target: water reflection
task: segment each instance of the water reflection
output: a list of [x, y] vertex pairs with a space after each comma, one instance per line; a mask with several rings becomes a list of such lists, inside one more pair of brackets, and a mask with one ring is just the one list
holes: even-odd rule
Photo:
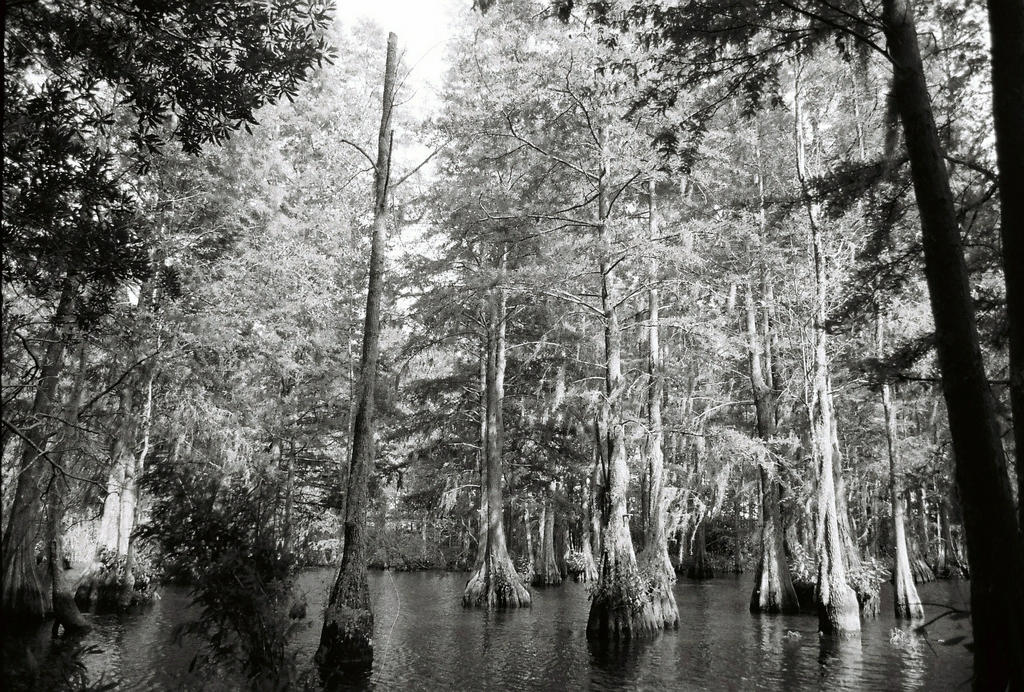
[[861, 632], [851, 636], [829, 635], [819, 635], [819, 650], [818, 659], [820, 676], [819, 681], [821, 689], [860, 689], [863, 678], [863, 650]]
[[644, 667], [645, 658], [649, 658], [652, 642], [651, 638], [638, 638], [620, 642], [598, 642], [587, 640], [587, 645], [591, 667], [591, 681], [595, 689], [634, 689]]

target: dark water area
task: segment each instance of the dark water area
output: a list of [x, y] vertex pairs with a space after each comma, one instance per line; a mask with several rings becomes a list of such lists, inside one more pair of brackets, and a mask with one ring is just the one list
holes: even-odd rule
[[[589, 607], [586, 586], [573, 583], [533, 591], [534, 605], [528, 610], [490, 613], [463, 609], [460, 598], [467, 574], [372, 572], [370, 584], [375, 613], [375, 659], [372, 676], [361, 688], [396, 690], [783, 690], [918, 690], [969, 689], [971, 658], [962, 641], [970, 641], [970, 620], [943, 618], [927, 627], [927, 636], [892, 637], [893, 627], [910, 628], [892, 618], [891, 589], [883, 589], [882, 617], [865, 623], [860, 637], [838, 641], [818, 636], [815, 616], [753, 617], [747, 610], [752, 575], [702, 581], [680, 580], [675, 589], [680, 612], [680, 628], [648, 641], [634, 642], [616, 650], [600, 650], [588, 643], [585, 631]], [[125, 690], [195, 689], [214, 690], [243, 688], [229, 677], [209, 670], [189, 674], [195, 643], [174, 644], [171, 640], [173, 626], [194, 615], [185, 589], [169, 586], [151, 609], [136, 614], [91, 616], [95, 629], [82, 641], [103, 651], [86, 657], [91, 678], [117, 679]], [[333, 572], [324, 568], [299, 575], [298, 592], [307, 594], [310, 617], [301, 624], [295, 639], [300, 662], [306, 666], [317, 646], [322, 608]], [[919, 586], [923, 602], [965, 608], [969, 592], [967, 582], [941, 581]], [[929, 619], [945, 610], [934, 605], [925, 607]], [[958, 644], [946, 641], [965, 636]]]

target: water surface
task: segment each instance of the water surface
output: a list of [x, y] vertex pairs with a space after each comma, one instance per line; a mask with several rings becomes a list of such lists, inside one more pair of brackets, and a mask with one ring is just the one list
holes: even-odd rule
[[[371, 572], [370, 589], [374, 604], [376, 656], [371, 679], [359, 687], [404, 690], [703, 690], [806, 690], [831, 689], [910, 690], [969, 689], [970, 655], [962, 643], [946, 643], [956, 637], [970, 638], [969, 620], [944, 618], [928, 626], [927, 637], [891, 638], [893, 627], [909, 628], [892, 618], [891, 589], [883, 590], [882, 617], [865, 623], [860, 637], [839, 641], [818, 636], [814, 616], [753, 617], [747, 612], [751, 575], [702, 581], [680, 580], [675, 588], [680, 614], [680, 630], [612, 650], [602, 650], [587, 643], [585, 632], [589, 605], [585, 585], [569, 583], [559, 587], [533, 590], [534, 606], [526, 610], [490, 613], [463, 609], [460, 601], [467, 574], [434, 572], [416, 573]], [[186, 589], [168, 586], [152, 609], [137, 614], [92, 616], [95, 628], [85, 639], [104, 651], [86, 659], [91, 673], [121, 680], [123, 689], [231, 689], [240, 686], [224, 675], [201, 670], [202, 677], [187, 672], [195, 651], [194, 643], [171, 643], [173, 626], [192, 615]], [[323, 604], [334, 572], [324, 569], [300, 574], [297, 590], [307, 594], [310, 618], [302, 624], [294, 642], [304, 663], [316, 650]], [[968, 597], [968, 583], [943, 581], [919, 586], [922, 601], [964, 608]], [[944, 610], [936, 606], [925, 606], [929, 619]]]

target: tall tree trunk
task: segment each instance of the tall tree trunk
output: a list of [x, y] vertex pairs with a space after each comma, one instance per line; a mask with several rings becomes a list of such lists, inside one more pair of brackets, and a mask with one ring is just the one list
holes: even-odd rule
[[937, 350], [955, 460], [955, 474], [962, 506], [971, 578], [971, 608], [974, 638], [974, 689], [1024, 688], [1024, 579], [1024, 551], [994, 409], [981, 353], [969, 281], [949, 181], [925, 79], [912, 9], [908, 0], [884, 0], [883, 24], [894, 73], [893, 93], [902, 124], [921, 222], [926, 274], [936, 332]]
[[[896, 409], [892, 399], [889, 382], [883, 382], [881, 389], [887, 447], [889, 459], [889, 480], [895, 552], [894, 573], [894, 608], [896, 618], [916, 619], [924, 617], [924, 611], [913, 580], [904, 523], [905, 516], [902, 486], [900, 479], [899, 456], [896, 437], [897, 433]], [[879, 310], [876, 319], [876, 348], [880, 359], [884, 351], [884, 318]]]
[[748, 362], [753, 394], [757, 432], [764, 448], [760, 455], [759, 466], [761, 497], [761, 522], [760, 553], [750, 605], [751, 613], [795, 613], [799, 611], [799, 604], [785, 556], [783, 526], [781, 512], [781, 486], [778, 467], [769, 445], [776, 432], [776, 410], [778, 393], [767, 384], [762, 361], [762, 351], [756, 323], [756, 310], [751, 282], [748, 278], [745, 298]]
[[103, 508], [93, 561], [80, 576], [76, 589], [76, 599], [94, 606], [98, 603], [105, 607], [112, 607], [118, 603], [120, 574], [116, 567], [122, 558], [126, 556], [135, 514], [136, 484], [136, 446], [139, 429], [135, 407], [135, 389], [139, 377], [133, 376], [124, 383], [119, 394], [118, 421], [110, 448], [110, 465]]
[[673, 590], [675, 575], [669, 556], [665, 524], [669, 498], [665, 489], [664, 434], [662, 415], [662, 404], [665, 392], [663, 359], [660, 344], [660, 299], [658, 285], [660, 271], [656, 246], [660, 232], [655, 181], [652, 177], [648, 188], [649, 234], [652, 253], [648, 270], [648, 313], [647, 408], [646, 471], [648, 491], [643, 512], [646, 517], [644, 547], [638, 559], [639, 568], [649, 585], [648, 589], [655, 617], [661, 620], [666, 628], [678, 628], [679, 616]]
[[51, 606], [50, 593], [45, 591], [36, 567], [34, 545], [42, 516], [42, 498], [45, 491], [46, 471], [49, 465], [45, 458], [50, 416], [55, 410], [55, 401], [66, 343], [71, 326], [74, 282], [68, 277], [64, 282], [51, 324], [46, 335], [46, 347], [41, 364], [29, 425], [18, 433], [22, 438], [22, 452], [18, 470], [17, 487], [2, 545], [3, 565], [2, 596], [1, 602], [5, 620], [9, 622], [41, 620]]
[[527, 565], [527, 569], [524, 581], [532, 582], [535, 571], [535, 563], [536, 563], [534, 551], [533, 536], [529, 508], [529, 504], [524, 502], [524, 512], [523, 519], [526, 543]]
[[795, 106], [796, 165], [810, 227], [814, 274], [813, 354], [811, 422], [812, 444], [818, 472], [816, 528], [817, 578], [816, 596], [820, 631], [827, 633], [856, 632], [860, 630], [859, 608], [855, 592], [847, 583], [845, 562], [846, 550], [841, 533], [836, 499], [832, 410], [829, 388], [827, 352], [827, 280], [824, 251], [818, 211], [809, 194], [800, 89], [800, 69], [798, 65], [794, 102]]
[[1024, 530], [1024, 414], [1024, 270], [1024, 185], [1024, 3], [1019, 0], [988, 0], [991, 47], [993, 110], [997, 160], [999, 170], [1000, 220], [1008, 323], [1010, 394], [1013, 422], [1018, 489], [1017, 509], [1019, 526]]
[[367, 582], [366, 526], [368, 499], [368, 480], [374, 466], [375, 392], [379, 357], [380, 315], [384, 275], [384, 246], [388, 214], [392, 132], [391, 120], [394, 101], [398, 58], [396, 34], [390, 33], [388, 39], [382, 98], [382, 111], [374, 173], [373, 223], [368, 278], [368, 286], [350, 466], [347, 485], [342, 560], [338, 576], [330, 593], [316, 658], [323, 681], [333, 683], [347, 669], [366, 670], [373, 661], [373, 618]]
[[[91, 628], [79, 610], [74, 598], [74, 586], [66, 575], [63, 539], [63, 521], [67, 505], [68, 481], [63, 474], [54, 469], [48, 486], [47, 497], [47, 517], [46, 522], [47, 560], [54, 616], [53, 633], [57, 634], [61, 625], [66, 632], [80, 632]], [[60, 446], [56, 452], [57, 464], [66, 470], [70, 452], [74, 451], [80, 439], [80, 434], [77, 426], [79, 413], [83, 403], [84, 386], [88, 357], [84, 341], [79, 345], [76, 371], [71, 392], [64, 410], [65, 431]]]
[[540, 532], [541, 540], [536, 570], [533, 580], [533, 585], [544, 586], [559, 585], [562, 579], [557, 563], [554, 541], [555, 516], [552, 487], [552, 491], [545, 496], [541, 519]]
[[[481, 574], [487, 553], [488, 521], [489, 517], [487, 499], [488, 492], [486, 447], [487, 443], [487, 404], [488, 398], [487, 377], [489, 352], [487, 332], [487, 301], [485, 297], [481, 302], [480, 316], [484, 329], [481, 340], [480, 370], [479, 375], [480, 391], [479, 414], [480, 418], [479, 449], [477, 457], [479, 486], [477, 548], [473, 572]], [[527, 524], [527, 537], [530, 538], [529, 529]]]
[[596, 447], [593, 451], [593, 459], [591, 471], [586, 489], [586, 503], [585, 522], [582, 533], [582, 545], [581, 549], [583, 569], [576, 577], [577, 581], [588, 582], [595, 582], [598, 578], [598, 573], [595, 555], [600, 550], [599, 546], [600, 536], [599, 485], [602, 477], [600, 459]]
[[621, 400], [625, 387], [621, 364], [621, 337], [618, 313], [618, 292], [608, 194], [610, 157], [602, 140], [608, 135], [601, 131], [602, 147], [600, 170], [598, 177], [598, 218], [600, 249], [599, 269], [602, 283], [601, 288], [604, 329], [605, 395], [602, 405], [602, 453], [607, 461], [606, 497], [602, 514], [601, 554], [598, 585], [592, 596], [587, 628], [587, 636], [600, 640], [614, 640], [639, 636], [662, 629], [663, 621], [656, 616], [641, 582], [630, 531], [626, 498], [629, 476], [625, 444], [625, 426], [621, 413]]
[[504, 527], [504, 505], [502, 496], [503, 432], [503, 408], [505, 363], [506, 300], [503, 285], [506, 269], [506, 251], [501, 249], [498, 256], [499, 283], [488, 290], [487, 346], [485, 455], [487, 474], [487, 533], [483, 563], [470, 579], [463, 594], [463, 605], [493, 608], [512, 608], [530, 606], [531, 595], [523, 585], [508, 553]]

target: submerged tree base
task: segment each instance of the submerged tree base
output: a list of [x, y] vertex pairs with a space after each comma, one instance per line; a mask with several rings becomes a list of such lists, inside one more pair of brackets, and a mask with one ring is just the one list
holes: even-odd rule
[[857, 634], [861, 631], [860, 610], [857, 594], [852, 587], [847, 586], [838, 590], [842, 593], [833, 593], [828, 603], [817, 602], [819, 632], [841, 636], [852, 636]]
[[544, 587], [547, 586], [559, 586], [562, 582], [562, 577], [557, 568], [549, 567], [550, 568], [535, 572], [532, 578], [532, 585]]
[[647, 592], [655, 619], [660, 622], [665, 629], [677, 629], [679, 625], [679, 612], [674, 596], [673, 585], [675, 581], [675, 574], [667, 553], [663, 545], [661, 549], [643, 551], [638, 560], [639, 569], [647, 584]]
[[638, 607], [621, 603], [612, 603], [607, 600], [594, 601], [591, 606], [587, 629], [587, 638], [610, 641], [649, 637], [663, 630], [663, 619], [656, 614], [651, 602], [644, 598], [642, 604]]
[[777, 573], [771, 573], [759, 566], [749, 609], [752, 614], [797, 614], [801, 611], [800, 600], [793, 582]]
[[587, 627], [587, 637], [607, 641], [647, 637], [661, 631], [664, 627], [664, 613], [657, 613], [633, 559], [619, 563], [620, 570], [610, 569], [605, 565], [603, 579], [591, 588], [591, 605]]
[[329, 606], [328, 613], [315, 660], [323, 681], [328, 684], [368, 669], [372, 665], [373, 655], [373, 614], [369, 608], [351, 608], [344, 605]]
[[319, 646], [314, 659], [321, 678], [328, 687], [334, 686], [340, 680], [364, 674], [372, 666], [373, 654], [373, 629], [374, 619], [370, 604], [369, 593], [365, 570], [346, 570], [344, 564], [331, 594], [325, 613]]
[[468, 607], [478, 607], [492, 609], [529, 607], [532, 601], [529, 591], [525, 587], [510, 558], [506, 556], [502, 559], [491, 556], [484, 563], [470, 578], [463, 595], [463, 606]]

